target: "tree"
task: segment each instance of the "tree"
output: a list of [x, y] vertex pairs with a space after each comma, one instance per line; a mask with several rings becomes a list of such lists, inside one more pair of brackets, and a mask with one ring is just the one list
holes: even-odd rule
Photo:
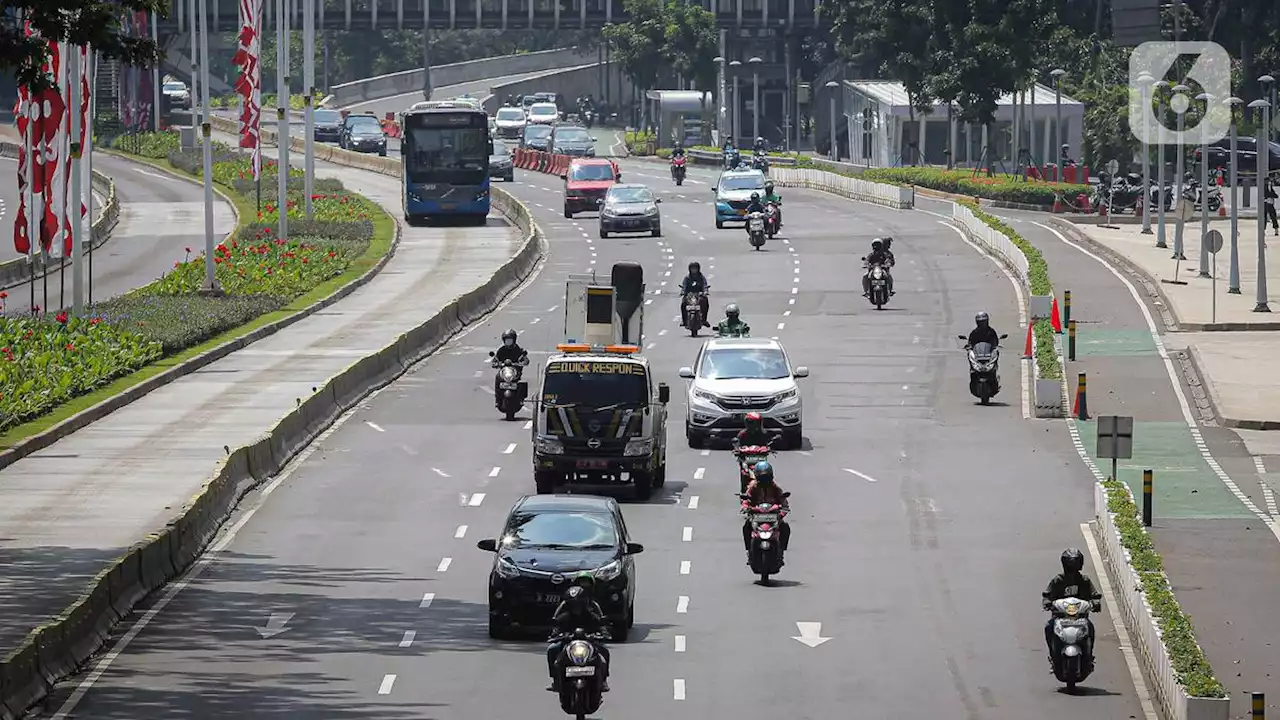
[[146, 36], [133, 37], [121, 26], [125, 15], [131, 12], [154, 12], [166, 8], [168, 4], [165, 0], [41, 0], [29, 4], [21, 0], [0, 0], [0, 9], [4, 14], [19, 13], [29, 22], [36, 37], [27, 37], [23, 25], [16, 22], [0, 22], [0, 69], [13, 72], [19, 84], [38, 92], [55, 87], [55, 79], [43, 70], [43, 65], [49, 59], [49, 42], [65, 42], [80, 46], [89, 45], [103, 58], [120, 60], [135, 66], [152, 66], [159, 58], [159, 48]]
[[932, 98], [926, 85], [932, 71], [932, 65], [927, 49], [931, 40], [931, 20], [928, 3], [911, 0], [848, 0], [844, 2], [822, 3], [821, 19], [831, 23], [838, 51], [852, 61], [896, 79], [904, 85], [913, 111], [929, 111], [932, 107]]
[[674, 0], [668, 0], [664, 9], [666, 22], [663, 52], [673, 69], [699, 90], [714, 89], [717, 77], [717, 68], [714, 60], [718, 53], [718, 35], [714, 14], [700, 5]]
[[665, 7], [661, 0], [624, 0], [624, 7], [630, 19], [624, 23], [611, 23], [604, 26], [603, 34], [613, 48], [614, 56], [635, 86], [641, 90], [651, 89], [658, 81], [666, 58], [666, 18]]

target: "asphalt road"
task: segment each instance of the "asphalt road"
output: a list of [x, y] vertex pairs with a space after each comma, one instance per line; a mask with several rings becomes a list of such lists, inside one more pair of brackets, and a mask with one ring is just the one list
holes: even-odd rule
[[21, 256], [14, 249], [13, 237], [14, 223], [19, 204], [18, 200], [17, 175], [18, 163], [16, 159], [8, 158], [0, 158], [0, 262]]
[[[614, 648], [614, 680], [599, 717], [835, 717], [856, 706], [865, 717], [1143, 718], [1110, 618], [1099, 615], [1098, 670], [1081, 696], [1066, 696], [1047, 670], [1038, 595], [1064, 546], [1084, 546], [1079, 523], [1092, 515], [1092, 481], [1062, 428], [1022, 419], [1015, 357], [1005, 358], [1003, 404], [980, 408], [966, 392], [967, 366], [954, 336], [968, 331], [973, 311], [986, 308], [1003, 329], [1017, 325], [1016, 297], [1007, 278], [934, 216], [857, 204], [815, 193], [788, 190], [785, 232], [762, 252], [751, 252], [740, 229], [714, 230], [706, 185], [669, 186], [659, 166], [625, 162], [629, 180], [650, 182], [664, 196], [664, 237], [597, 240], [593, 215], [565, 221], [555, 181], [523, 172], [511, 189], [529, 204], [551, 237], [551, 257], [535, 281], [492, 318], [365, 403], [262, 495], [255, 495], [202, 574], [168, 592], [107, 666], [89, 675], [71, 718], [199, 717], [452, 718], [558, 716], [539, 642], [495, 642], [486, 637], [486, 579], [492, 559], [474, 543], [498, 531], [509, 505], [532, 488], [527, 417], [505, 423], [492, 407], [487, 353], [506, 326], [519, 329], [524, 347], [543, 353], [560, 338], [564, 276], [626, 260], [642, 262], [648, 276], [646, 351], [659, 377], [673, 386], [668, 486], [650, 502], [623, 505], [631, 532], [641, 543], [634, 639]], [[807, 443], [776, 458], [780, 483], [793, 493], [793, 543], [777, 587], [758, 587], [743, 562], [734, 463], [726, 451], [689, 450], [680, 436], [685, 394], [676, 369], [690, 363], [701, 341], [679, 332], [677, 283], [687, 262], [697, 258], [710, 276], [714, 305], [738, 302], [757, 335], [776, 335], [813, 375], [805, 383]], [[856, 288], [860, 254], [881, 233], [896, 238], [898, 295], [883, 313], [871, 308]], [[798, 623], [820, 623], [825, 643], [813, 648], [796, 641]], [[272, 614], [289, 616], [279, 634], [267, 630]], [[710, 174], [695, 168], [691, 178], [705, 184]]]
[[[203, 189], [200, 185], [180, 179], [143, 164], [130, 162], [104, 153], [97, 153], [93, 160], [95, 168], [113, 178], [121, 208], [120, 220], [109, 240], [93, 252], [91, 299], [100, 301], [119, 295], [151, 282], [173, 268], [174, 263], [200, 254], [205, 246]], [[72, 305], [71, 273], [68, 268], [63, 289], [57, 275], [49, 278], [47, 299], [44, 280], [35, 280], [35, 304], [47, 308]], [[226, 203], [215, 196], [215, 239], [219, 241], [234, 228], [234, 214]], [[30, 283], [8, 288], [7, 310], [22, 312], [30, 308], [32, 298]], [[13, 232], [10, 220], [7, 231]]]

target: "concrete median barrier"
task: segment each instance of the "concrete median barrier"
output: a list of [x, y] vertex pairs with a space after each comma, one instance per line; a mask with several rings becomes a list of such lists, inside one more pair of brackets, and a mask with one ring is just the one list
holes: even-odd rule
[[[467, 326], [484, 318], [536, 272], [546, 248], [546, 239], [523, 204], [501, 188], [493, 188], [494, 205], [524, 232], [524, 244], [484, 284], [464, 295], [378, 351], [354, 363], [315, 391], [255, 442], [233, 450], [203, 487], [164, 528], [149, 536], [94, 579], [83, 598], [54, 621], [32, 632], [15, 651], [0, 661], [0, 720], [12, 720], [47, 696], [54, 682], [81, 669], [89, 654], [100, 649], [107, 639], [107, 630], [146, 596], [184, 572], [203, 552], [246, 492], [279, 472], [334, 421], [374, 391], [392, 382]], [[370, 164], [357, 154], [337, 150], [334, 162]], [[398, 176], [398, 167], [379, 157], [374, 171]]]
[[[116, 193], [114, 181], [108, 176], [94, 169], [92, 173], [92, 187], [103, 199], [102, 205], [97, 208], [97, 217], [93, 219], [90, 228], [91, 247], [95, 250], [108, 240], [119, 221], [119, 201]], [[59, 270], [64, 262], [69, 265], [69, 259], [45, 263], [38, 259], [33, 263], [26, 258], [18, 258], [0, 263], [0, 289], [6, 289]], [[0, 142], [0, 157], [17, 158], [19, 147], [14, 143]]]

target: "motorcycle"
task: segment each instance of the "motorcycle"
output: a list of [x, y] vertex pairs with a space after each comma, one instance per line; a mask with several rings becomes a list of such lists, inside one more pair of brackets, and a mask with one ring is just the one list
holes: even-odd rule
[[770, 240], [780, 231], [780, 210], [776, 203], [769, 202], [765, 206], [765, 231]]
[[869, 299], [875, 306], [877, 310], [881, 310], [884, 304], [888, 302], [890, 296], [888, 287], [889, 271], [884, 265], [876, 264], [867, 267], [866, 272], [869, 279]]
[[[528, 364], [528, 359], [524, 358], [519, 363], [508, 360], [499, 362], [495, 358], [490, 366], [498, 370], [498, 388], [499, 394], [495, 398], [498, 409], [505, 414], [507, 421], [513, 420], [527, 398], [528, 384], [521, 379], [523, 366]], [[493, 350], [489, 352], [491, 359], [497, 355]]]
[[689, 331], [691, 337], [697, 337], [705, 321], [703, 314], [701, 302], [704, 293], [690, 292], [685, 294], [684, 301], [685, 315], [684, 313], [685, 326]]
[[1095, 189], [1093, 204], [1100, 210], [1104, 207], [1109, 209], [1108, 215], [1125, 209], [1134, 207], [1139, 198], [1143, 197], [1146, 192], [1146, 185], [1139, 174], [1131, 173], [1121, 178], [1115, 178], [1104, 172], [1099, 175], [1099, 183]]
[[753, 212], [747, 216], [747, 231], [750, 243], [757, 251], [766, 243], [765, 220], [764, 213], [758, 212]]
[[[999, 351], [997, 347], [987, 343], [978, 343], [972, 346], [966, 345], [970, 370], [970, 390], [972, 395], [979, 399], [982, 405], [988, 405], [991, 398], [1000, 392], [999, 375]], [[1002, 340], [1007, 338], [1007, 334], [1002, 334], [998, 338]], [[960, 335], [960, 339], [967, 340], [966, 336]]]
[[1086, 679], [1094, 670], [1093, 639], [1090, 635], [1088, 615], [1101, 610], [1101, 602], [1097, 600], [1091, 601], [1071, 597], [1054, 601], [1050, 608], [1053, 617], [1052, 632], [1055, 639], [1051, 659], [1054, 675], [1061, 682], [1066, 684], [1068, 692], [1074, 692], [1076, 685]]
[[763, 445], [755, 446], [741, 446], [734, 449], [733, 453], [739, 464], [740, 478], [740, 493], [745, 493], [748, 485], [754, 478], [754, 466], [759, 462], [767, 460], [774, 451], [770, 446]]
[[769, 162], [766, 153], [757, 149], [752, 156], [751, 167], [767, 174], [769, 170]]
[[[1183, 190], [1182, 197], [1192, 201], [1197, 211], [1201, 211], [1204, 207], [1205, 195], [1198, 180], [1189, 178], [1187, 183]], [[1211, 184], [1208, 189], [1207, 198], [1209, 212], [1217, 212], [1223, 201], [1220, 186]]]
[[671, 158], [671, 174], [674, 181], [677, 186], [681, 186], [686, 176], [686, 158], [681, 156]]
[[740, 151], [736, 149], [725, 150], [723, 157], [724, 165], [726, 170], [733, 170], [737, 168], [741, 161]]
[[588, 109], [582, 112], [582, 117], [586, 128], [590, 129], [593, 127], [595, 119], [595, 111]]
[[602, 633], [588, 634], [582, 629], [576, 629], [571, 636], [558, 636], [551, 638], [552, 643], [570, 638], [564, 649], [559, 665], [560, 679], [559, 699], [563, 711], [579, 720], [597, 712], [602, 704], [604, 672], [603, 659], [595, 644], [607, 638]]
[[[759, 575], [761, 584], [768, 585], [770, 576], [778, 573], [784, 565], [783, 551], [780, 544], [780, 524], [789, 512], [788, 508], [775, 503], [763, 503], [751, 506], [749, 496], [740, 492], [737, 496], [742, 502], [742, 509], [751, 525], [751, 535], [749, 559], [752, 572]], [[782, 497], [789, 498], [791, 493], [785, 492]], [[775, 534], [779, 535], [778, 540], [774, 538]]]

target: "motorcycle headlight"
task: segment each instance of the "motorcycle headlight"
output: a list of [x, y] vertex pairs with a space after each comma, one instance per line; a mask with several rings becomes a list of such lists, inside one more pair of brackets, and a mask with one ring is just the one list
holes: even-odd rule
[[759, 533], [759, 538], [762, 540], [768, 540], [772, 538], [772, 531], [763, 531]]
[[1081, 628], [1073, 627], [1069, 627], [1062, 629], [1060, 636], [1063, 642], [1070, 645], [1077, 644], [1080, 640], [1083, 633]]
[[637, 457], [651, 454], [653, 445], [653, 438], [646, 439], [628, 440], [623, 456], [632, 457]]
[[580, 640], [570, 643], [566, 651], [570, 661], [577, 665], [581, 665], [585, 663], [590, 659], [591, 653], [591, 648], [589, 644]]
[[497, 573], [500, 577], [509, 579], [519, 577], [521, 573], [518, 567], [505, 558], [499, 558], [498, 562], [496, 566]]
[[550, 437], [538, 437], [536, 441], [536, 449], [538, 453], [547, 454], [564, 454], [564, 447], [562, 441], [558, 439]]
[[605, 581], [610, 581], [618, 577], [622, 570], [622, 565], [620, 561], [614, 561], [594, 571], [593, 576], [596, 580]]
[[518, 376], [518, 372], [516, 368], [512, 366], [504, 366], [500, 368], [499, 373], [501, 380], [505, 382], [514, 382]]

